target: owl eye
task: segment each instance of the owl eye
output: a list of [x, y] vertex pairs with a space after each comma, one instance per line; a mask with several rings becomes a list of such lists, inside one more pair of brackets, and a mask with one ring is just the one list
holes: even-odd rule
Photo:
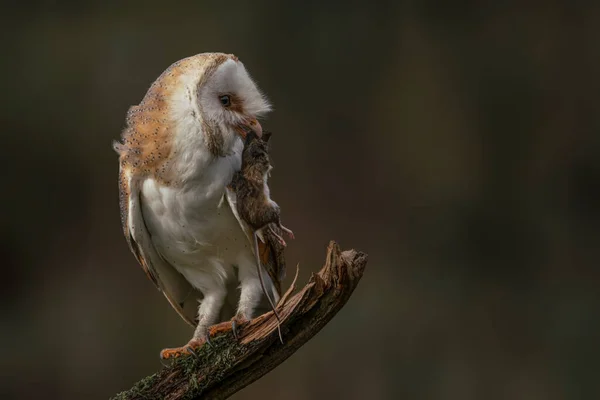
[[225, 107], [229, 107], [231, 103], [230, 96], [228, 95], [223, 95], [219, 96], [220, 103]]

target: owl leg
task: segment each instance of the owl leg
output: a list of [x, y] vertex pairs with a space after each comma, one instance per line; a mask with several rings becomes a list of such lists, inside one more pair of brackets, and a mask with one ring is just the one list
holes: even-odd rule
[[[238, 339], [237, 327], [251, 319], [260, 302], [262, 295], [265, 295], [279, 323], [280, 320], [275, 304], [280, 300], [277, 295], [273, 301], [270, 294], [275, 292], [272, 281], [263, 271], [265, 271], [260, 262], [257, 233], [253, 234], [253, 241], [255, 252], [250, 259], [240, 260], [239, 267], [239, 274], [241, 285], [241, 294], [237, 312], [235, 316], [232, 320], [232, 330], [235, 338]], [[278, 323], [278, 330], [280, 338], [282, 342], [281, 331]]]
[[225, 285], [220, 282], [209, 274], [203, 273], [201, 279], [199, 271], [195, 271], [193, 280], [186, 276], [190, 282], [202, 292], [204, 296], [198, 309], [198, 324], [194, 332], [192, 339], [184, 346], [179, 348], [165, 349], [161, 352], [161, 358], [166, 359], [180, 356], [186, 354], [195, 354], [195, 350], [201, 347], [206, 343], [210, 343], [209, 334], [209, 327], [218, 321], [219, 315], [227, 294]]
[[241, 293], [236, 314], [236, 318], [243, 321], [251, 319], [255, 311], [261, 300], [262, 292], [260, 281], [256, 269], [254, 258], [251, 258], [252, 262], [248, 260], [239, 264], [239, 276]]
[[220, 286], [218, 290], [204, 292], [204, 297], [198, 309], [198, 324], [195, 330], [192, 340], [195, 341], [199, 341], [203, 343], [209, 340], [208, 329], [209, 327], [218, 321], [220, 311], [224, 303], [226, 296], [226, 290]]
[[262, 298], [263, 292], [260, 278], [258, 274], [257, 264], [257, 258], [250, 253], [245, 255], [238, 261], [239, 269], [238, 277], [240, 281], [241, 293], [237, 311], [232, 321], [233, 334], [237, 337], [237, 328], [244, 323], [250, 320], [253, 316]]

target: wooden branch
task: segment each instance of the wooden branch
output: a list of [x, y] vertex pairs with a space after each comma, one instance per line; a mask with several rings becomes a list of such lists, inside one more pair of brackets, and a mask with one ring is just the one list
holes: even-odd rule
[[222, 323], [211, 328], [211, 346], [205, 345], [197, 351], [197, 357], [190, 355], [179, 357], [169, 366], [135, 384], [133, 388], [113, 397], [119, 400], [146, 399], [225, 399], [261, 377], [284, 361], [326, 325], [348, 300], [363, 274], [367, 260], [366, 254], [352, 250], [342, 252], [333, 240], [329, 245], [325, 264], [319, 273], [312, 275], [308, 284], [292, 297], [296, 279], [280, 301], [277, 309], [282, 321], [281, 327], [284, 340], [283, 345], [278, 339], [276, 318], [272, 312], [266, 313], [239, 327], [239, 340], [234, 339], [229, 322]]

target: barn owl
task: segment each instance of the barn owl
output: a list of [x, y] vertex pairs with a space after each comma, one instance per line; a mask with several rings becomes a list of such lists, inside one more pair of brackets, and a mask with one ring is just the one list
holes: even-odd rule
[[[250, 131], [261, 137], [262, 129], [258, 119], [270, 112], [271, 106], [249, 75], [243, 64], [234, 55], [218, 53], [204, 53], [175, 62], [153, 83], [140, 104], [129, 109], [121, 141], [114, 144], [120, 163], [120, 202], [123, 230], [131, 250], [146, 273], [183, 319], [195, 327], [192, 339], [181, 349], [191, 351], [209, 340], [208, 327], [219, 321], [221, 310], [227, 298], [227, 283], [237, 277], [241, 292], [233, 322], [242, 322], [251, 318], [263, 296], [252, 243], [253, 231], [237, 214], [235, 193], [228, 186], [235, 172], [240, 169], [243, 140]], [[261, 242], [259, 252], [263, 264], [273, 263], [281, 256]], [[280, 283], [262, 274], [275, 301], [280, 298]]]

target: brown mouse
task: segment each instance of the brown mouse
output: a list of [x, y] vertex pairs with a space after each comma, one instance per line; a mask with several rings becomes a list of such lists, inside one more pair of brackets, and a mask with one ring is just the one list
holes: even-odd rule
[[274, 224], [293, 239], [293, 232], [282, 225], [280, 215], [280, 207], [270, 197], [270, 193], [267, 182], [272, 167], [270, 163], [268, 143], [271, 133], [266, 131], [261, 139], [252, 131], [246, 138], [245, 145], [242, 155], [242, 168], [234, 175], [231, 185], [236, 194], [238, 212], [241, 218], [260, 234], [266, 228], [285, 246], [285, 241], [270, 224]]
[[[259, 277], [263, 291], [268, 300], [277, 319], [281, 322], [274, 303], [266, 290], [261, 273], [261, 264], [258, 244], [259, 236], [261, 241], [272, 248], [275, 258], [267, 271], [279, 293], [281, 292], [281, 282], [285, 274], [285, 262], [283, 252], [286, 242], [281, 236], [284, 231], [293, 239], [293, 232], [282, 225], [280, 215], [280, 207], [270, 197], [270, 193], [267, 182], [272, 167], [270, 162], [268, 141], [271, 136], [271, 132], [265, 132], [261, 138], [252, 132], [247, 135], [242, 156], [242, 169], [235, 174], [230, 185], [236, 195], [236, 207], [239, 215], [253, 230], [253, 239]], [[281, 329], [279, 335], [282, 343]]]

